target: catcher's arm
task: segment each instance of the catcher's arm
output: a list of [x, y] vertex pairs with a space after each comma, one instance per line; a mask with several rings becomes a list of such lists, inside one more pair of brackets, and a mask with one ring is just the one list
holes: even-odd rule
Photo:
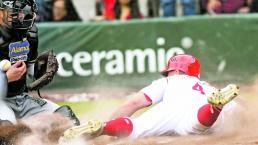
[[150, 106], [152, 103], [151, 101], [147, 100], [145, 95], [143, 94], [145, 93], [139, 92], [135, 94], [129, 97], [131, 98], [128, 100], [123, 104], [111, 115], [110, 119], [114, 119], [120, 117], [129, 117], [135, 113], [137, 111], [143, 108]]

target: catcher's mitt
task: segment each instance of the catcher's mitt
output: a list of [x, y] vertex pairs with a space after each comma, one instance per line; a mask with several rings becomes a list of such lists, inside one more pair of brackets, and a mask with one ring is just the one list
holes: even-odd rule
[[54, 54], [52, 50], [45, 52], [40, 55], [35, 61], [34, 72], [34, 77], [36, 80], [31, 83], [27, 86], [28, 90], [38, 90], [44, 86], [50, 83], [52, 80], [58, 69], [58, 62], [55, 55]]

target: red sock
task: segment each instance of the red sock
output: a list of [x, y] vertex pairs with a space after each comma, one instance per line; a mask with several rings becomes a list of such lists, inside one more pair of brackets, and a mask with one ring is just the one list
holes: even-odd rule
[[197, 117], [200, 123], [205, 126], [208, 127], [212, 126], [217, 119], [221, 111], [221, 109], [216, 107], [211, 106], [213, 105], [207, 104], [203, 106], [198, 110], [198, 114]]
[[123, 117], [119, 118], [105, 122], [102, 135], [107, 135], [121, 137], [125, 137], [130, 135], [133, 129], [133, 125], [131, 120], [128, 118]]

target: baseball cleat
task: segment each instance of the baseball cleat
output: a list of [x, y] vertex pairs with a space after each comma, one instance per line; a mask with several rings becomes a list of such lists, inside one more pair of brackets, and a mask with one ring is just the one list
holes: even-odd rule
[[63, 134], [63, 135], [59, 140], [59, 144], [60, 144], [64, 143], [69, 142], [74, 139], [82, 135], [89, 139], [92, 138], [99, 136], [102, 132], [103, 128], [103, 122], [102, 122], [98, 120], [91, 120], [84, 124], [83, 124], [79, 126], [75, 126], [66, 130]]
[[239, 93], [239, 87], [237, 85], [233, 84], [230, 84], [225, 87], [225, 88], [214, 91], [209, 97], [208, 95], [207, 101], [208, 99], [208, 103], [218, 107], [222, 107], [223, 106], [235, 98]]

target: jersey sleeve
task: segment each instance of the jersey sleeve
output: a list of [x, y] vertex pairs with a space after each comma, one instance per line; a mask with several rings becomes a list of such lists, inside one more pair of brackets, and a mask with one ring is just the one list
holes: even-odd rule
[[144, 93], [145, 97], [149, 98], [151, 100], [152, 104], [154, 104], [160, 102], [163, 98], [163, 94], [164, 96], [165, 89], [167, 85], [167, 78], [162, 78], [157, 80], [156, 80], [151, 83], [151, 84], [140, 90], [140, 92]]

